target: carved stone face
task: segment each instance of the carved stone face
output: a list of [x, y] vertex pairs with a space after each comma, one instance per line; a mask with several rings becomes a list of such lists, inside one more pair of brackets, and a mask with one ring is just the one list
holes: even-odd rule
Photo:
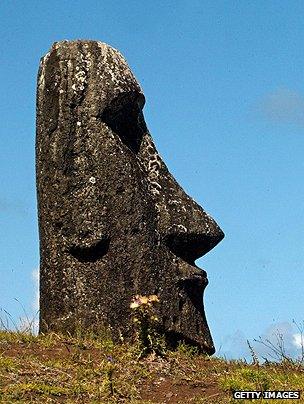
[[114, 49], [103, 43], [92, 41], [64, 41], [55, 44], [41, 62], [38, 80], [37, 113], [37, 178], [41, 259], [40, 304], [40, 330], [74, 331], [77, 326], [96, 327], [103, 324], [111, 327], [114, 338], [121, 334], [128, 338], [132, 332], [129, 304], [132, 296], [157, 294], [160, 300], [158, 317], [164, 331], [172, 343], [182, 339], [198, 346], [210, 355], [215, 351], [205, 316], [203, 304], [203, 292], [208, 282], [206, 273], [195, 266], [195, 260], [211, 250], [223, 237], [223, 233], [212, 218], [184, 192], [171, 175], [156, 150], [143, 118], [144, 95], [123, 57]]

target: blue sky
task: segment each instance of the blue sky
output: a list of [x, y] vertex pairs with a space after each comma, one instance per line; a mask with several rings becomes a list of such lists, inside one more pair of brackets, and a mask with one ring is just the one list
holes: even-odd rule
[[35, 311], [36, 282], [32, 277], [39, 264], [34, 162], [36, 77], [40, 57], [46, 53], [53, 42], [65, 39], [95, 39], [108, 43], [122, 52], [142, 86], [146, 97], [145, 118], [159, 151], [170, 170], [186, 191], [216, 219], [226, 234], [225, 240], [197, 263], [208, 272], [209, 284], [205, 296], [205, 306], [208, 320], [219, 355], [236, 358], [248, 356], [246, 341], [260, 337], [273, 339], [278, 329], [284, 336], [289, 353], [298, 354], [299, 332], [292, 322], [293, 318], [299, 325], [303, 322], [304, 249], [303, 157], [304, 135], [304, 63], [303, 54], [304, 32], [303, 20], [304, 6], [303, 1], [258, 1], [254, 2], [214, 0], [94, 1], [23, 1], [12, 0], [0, 4], [0, 63], [1, 83], [0, 110], [0, 155], [1, 184], [0, 193], [0, 306], [2, 319], [8, 311], [13, 318], [24, 317], [22, 305], [30, 318]]

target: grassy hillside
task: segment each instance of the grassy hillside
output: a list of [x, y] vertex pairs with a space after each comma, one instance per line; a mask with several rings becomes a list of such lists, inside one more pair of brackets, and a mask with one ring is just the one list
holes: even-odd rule
[[[38, 337], [27, 333], [0, 331], [0, 402], [7, 403], [134, 403], [230, 403], [234, 402], [243, 403], [251, 401], [239, 400], [233, 402], [231, 393], [234, 389], [251, 390], [302, 390], [304, 385], [304, 369], [302, 364], [286, 360], [278, 364], [270, 363], [263, 365], [245, 363], [241, 361], [226, 361], [197, 354], [193, 348], [182, 345], [174, 352], [166, 351], [162, 357], [152, 354], [142, 357], [139, 344], [130, 345], [126, 343], [114, 344], [107, 336], [80, 335], [76, 338], [53, 334]], [[304, 402], [304, 392], [302, 400], [271, 400], [272, 403]]]

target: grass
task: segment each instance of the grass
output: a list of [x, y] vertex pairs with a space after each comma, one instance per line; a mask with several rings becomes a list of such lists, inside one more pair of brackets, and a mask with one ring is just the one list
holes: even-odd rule
[[[302, 390], [304, 385], [304, 370], [303, 363], [284, 359], [279, 363], [249, 364], [242, 361], [227, 361], [222, 359], [207, 357], [197, 353], [195, 349], [182, 343], [176, 351], [166, 351], [162, 358], [153, 353], [140, 359], [141, 345], [124, 343], [114, 344], [107, 335], [80, 334], [74, 337], [51, 333], [37, 336], [24, 332], [0, 331], [0, 402], [7, 403], [123, 403], [211, 403], [224, 404], [236, 402], [241, 403], [250, 402], [246, 400], [233, 401], [232, 390]], [[282, 403], [282, 400], [271, 400], [272, 403]], [[285, 404], [295, 400], [284, 400]], [[304, 402], [303, 398], [296, 402]]]

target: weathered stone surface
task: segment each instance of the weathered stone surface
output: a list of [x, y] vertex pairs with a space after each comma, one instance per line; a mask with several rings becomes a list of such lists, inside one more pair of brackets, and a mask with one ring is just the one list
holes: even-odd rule
[[206, 273], [195, 266], [195, 260], [211, 250], [223, 237], [223, 233], [213, 219], [184, 192], [171, 175], [156, 150], [143, 118], [144, 94], [120, 52], [103, 43], [94, 41], [63, 41], [53, 45], [50, 51], [41, 61], [38, 79], [36, 159], [41, 262], [40, 267], [40, 331], [52, 330], [73, 332], [78, 326], [98, 328], [102, 324], [111, 327], [114, 339], [121, 335], [129, 339], [132, 332], [129, 304], [134, 295], [156, 294], [160, 297], [159, 318], [163, 329], [172, 341], [183, 339], [198, 346], [207, 353], [214, 353], [214, 347], [205, 316], [203, 304], [203, 292], [208, 282]]

